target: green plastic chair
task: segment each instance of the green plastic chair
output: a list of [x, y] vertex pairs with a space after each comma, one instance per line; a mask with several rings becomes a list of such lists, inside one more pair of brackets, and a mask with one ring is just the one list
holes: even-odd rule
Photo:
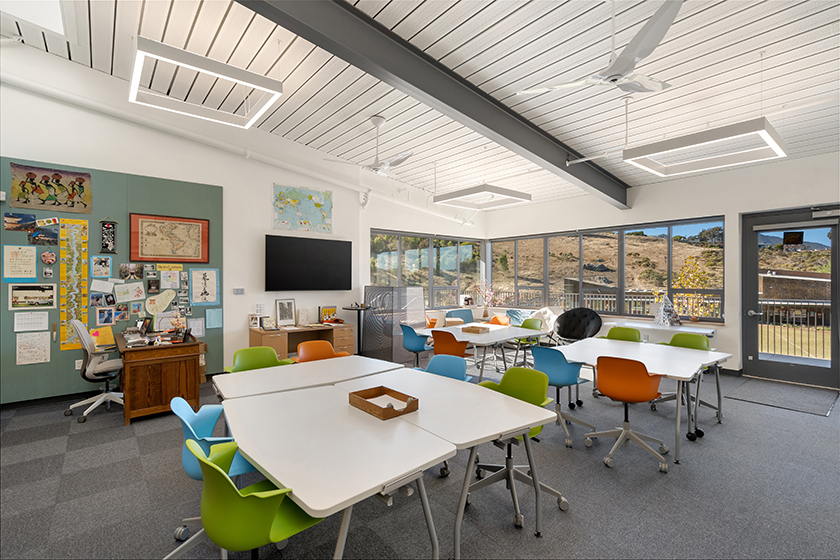
[[641, 334], [639, 330], [637, 329], [626, 327], [612, 327], [608, 332], [607, 336], [598, 338], [604, 338], [614, 340], [620, 340], [634, 342], [642, 342]]
[[225, 368], [225, 372], [237, 372], [293, 364], [295, 363], [293, 359], [289, 359], [279, 360], [275, 350], [270, 347], [261, 346], [257, 347], [242, 348], [236, 351], [234, 355], [234, 365], [229, 368]]
[[[675, 333], [669, 342], [659, 342], [659, 344], [704, 351], [710, 351], [711, 349], [708, 337], [702, 334], [688, 333]], [[722, 394], [720, 380], [719, 368], [714, 368], [716, 384], [718, 405], [716, 406], [708, 402], [701, 399], [699, 404], [716, 411], [718, 423], [722, 422], [721, 402], [722, 404]], [[650, 403], [652, 410], [656, 410], [656, 404], [676, 399], [676, 392], [665, 393], [659, 398]], [[695, 427], [694, 431], [687, 432], [687, 438], [692, 441], [699, 437], [703, 437], [704, 433], [703, 430]], [[689, 398], [693, 401], [695, 397], [691, 396], [689, 390]], [[708, 372], [708, 368], [704, 368], [704, 373]], [[694, 379], [690, 382], [694, 383]]]
[[[554, 401], [547, 397], [549, 378], [545, 373], [527, 368], [513, 367], [507, 370], [498, 384], [492, 381], [482, 381], [478, 385], [543, 408]], [[521, 528], [524, 521], [513, 486], [516, 479], [533, 488], [533, 478], [521, 470], [527, 466], [514, 466], [512, 454], [513, 439], [524, 441], [529, 452], [530, 441], [524, 440], [523, 436], [518, 436], [500, 442], [506, 445], [505, 465], [478, 463], [476, 470], [476, 476], [479, 480], [470, 486], [470, 492], [498, 482], [505, 481], [511, 492], [515, 513], [514, 526]], [[540, 482], [540, 489], [557, 498], [558, 507], [565, 511], [569, 509], [569, 504], [560, 492]], [[536, 426], [529, 431], [528, 438], [537, 441], [536, 436], [541, 433], [543, 426]], [[485, 472], [492, 473], [485, 479]]]
[[[230, 466], [238, 449], [236, 441], [213, 445], [208, 458], [195, 440], [187, 440], [186, 445], [199, 461], [203, 477], [201, 508], [201, 518], [205, 537], [224, 550], [235, 551], [253, 550], [270, 543], [279, 543], [322, 521], [307, 514], [290, 499], [285, 499], [291, 488], [278, 488], [267, 479], [238, 490], [226, 473]], [[175, 558], [186, 552], [183, 545], [167, 558]]]
[[[532, 346], [539, 343], [539, 336], [533, 337], [526, 337], [515, 339], [509, 342], [516, 344], [516, 352], [513, 363], [514, 367], [516, 365], [520, 348], [523, 352], [523, 365], [527, 367], [527, 351]], [[540, 331], [542, 328], [542, 320], [538, 318], [529, 318], [524, 320], [520, 326], [522, 328]]]

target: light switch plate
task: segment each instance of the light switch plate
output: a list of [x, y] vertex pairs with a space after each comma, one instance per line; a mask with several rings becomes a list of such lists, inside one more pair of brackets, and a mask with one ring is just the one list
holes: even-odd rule
[[234, 295], [244, 295], [245, 291], [245, 289], [243, 288], [233, 288], [233, 291]]
[[81, 370], [83, 364], [83, 360], [80, 359], [75, 361], [75, 370]]

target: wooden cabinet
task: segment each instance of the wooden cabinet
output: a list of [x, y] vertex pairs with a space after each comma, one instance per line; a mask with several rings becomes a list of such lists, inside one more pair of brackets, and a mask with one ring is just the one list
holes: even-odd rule
[[178, 396], [184, 398], [196, 411], [199, 406], [199, 369], [200, 343], [193, 338], [191, 342], [170, 345], [127, 348], [123, 336], [117, 333], [115, 340], [124, 362], [124, 369], [121, 379], [121, 389], [124, 394], [124, 410], [125, 424], [129, 425], [131, 418], [169, 411], [171, 398]]
[[279, 359], [286, 359], [290, 353], [296, 354], [298, 345], [303, 342], [311, 340], [328, 340], [337, 352], [343, 351], [354, 354], [354, 330], [353, 325], [345, 324], [323, 325], [294, 329], [282, 329], [274, 331], [268, 331], [256, 328], [249, 329], [249, 346], [268, 346], [275, 350]]

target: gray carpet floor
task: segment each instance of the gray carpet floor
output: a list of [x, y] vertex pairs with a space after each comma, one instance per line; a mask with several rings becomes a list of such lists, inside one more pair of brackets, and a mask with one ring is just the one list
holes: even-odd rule
[[839, 392], [835, 390], [786, 384], [761, 379], [751, 378], [724, 396], [729, 399], [738, 400], [818, 415], [827, 415], [836, 404]]
[[[656, 460], [632, 445], [618, 451], [612, 470], [601, 463], [612, 444], [600, 439], [591, 449], [583, 445], [583, 428], [571, 426], [575, 446], [566, 449], [562, 428], [549, 424], [534, 447], [542, 481], [562, 491], [572, 506], [568, 512], [559, 511], [553, 500], [543, 499], [543, 539], [533, 537], [533, 492], [521, 485], [518, 489], [526, 524], [523, 530], [515, 529], [509, 493], [499, 484], [474, 493], [462, 530], [462, 553], [465, 558], [840, 558], [840, 423], [836, 409], [826, 418], [726, 398], [724, 424], [717, 424], [711, 411], [701, 409], [700, 424], [706, 436], [692, 443], [683, 438], [682, 465], [670, 463], [668, 474], [659, 473]], [[199, 515], [201, 484], [185, 476], [180, 465], [182, 434], [179, 422], [171, 413], [137, 420], [125, 427], [120, 406], [92, 413], [85, 424], [62, 415], [71, 400], [0, 409], [0, 558], [162, 558], [177, 546], [172, 534], [182, 518]], [[345, 558], [422, 558], [431, 553], [417, 494], [411, 497], [398, 495], [392, 508], [371, 497], [355, 506]], [[466, 467], [468, 452], [462, 451], [450, 462], [452, 475], [441, 479], [436, 468], [426, 472], [425, 481], [444, 558], [451, 557], [455, 510]], [[283, 552], [266, 545], [259, 551], [262, 558], [331, 558], [340, 523], [340, 514], [292, 538]], [[639, 431], [663, 438], [673, 449], [674, 402], [661, 404], [655, 412], [646, 405], [631, 406], [630, 423]], [[622, 405], [603, 398], [593, 399], [588, 388], [580, 392], [585, 405], [572, 413], [604, 430], [621, 424]], [[219, 549], [209, 543], [191, 550], [191, 558], [219, 558]], [[488, 443], [478, 449], [483, 461], [501, 462], [503, 452]], [[723, 376], [725, 395], [746, 381], [743, 377]], [[217, 402], [211, 386], [202, 385], [202, 404]], [[706, 379], [704, 395], [713, 394], [714, 381]], [[231, 553], [231, 558], [248, 558], [246, 553]], [[501, 377], [490, 369], [485, 377]]]

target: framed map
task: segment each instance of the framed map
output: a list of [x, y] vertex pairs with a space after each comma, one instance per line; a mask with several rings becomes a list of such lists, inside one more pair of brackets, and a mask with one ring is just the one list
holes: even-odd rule
[[332, 233], [332, 217], [333, 205], [332, 192], [309, 189], [298, 187], [287, 187], [274, 184], [273, 195], [273, 229], [311, 231], [326, 233]]
[[209, 263], [208, 243], [209, 237], [209, 220], [137, 214], [131, 213], [130, 218], [130, 261], [152, 262]]

